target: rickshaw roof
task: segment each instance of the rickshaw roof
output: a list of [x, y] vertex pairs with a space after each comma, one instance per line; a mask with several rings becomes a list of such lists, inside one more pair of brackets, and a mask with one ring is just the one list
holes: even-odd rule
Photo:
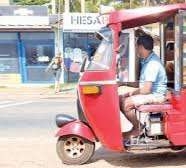
[[178, 13], [179, 10], [186, 10], [186, 3], [181, 3], [183, 4], [176, 4], [160, 6], [152, 7], [146, 7], [134, 9], [125, 9], [117, 11], [112, 12], [109, 17], [109, 24], [121, 23], [123, 29], [126, 28], [131, 28], [140, 26], [153, 23], [164, 21], [167, 18]]

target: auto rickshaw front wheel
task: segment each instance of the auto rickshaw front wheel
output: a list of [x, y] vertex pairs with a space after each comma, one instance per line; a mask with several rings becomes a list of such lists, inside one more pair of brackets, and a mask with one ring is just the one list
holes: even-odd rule
[[66, 164], [74, 164], [78, 165], [86, 163], [92, 156], [94, 154], [95, 148], [95, 143], [81, 137], [73, 135], [66, 137], [59, 137], [58, 141], [57, 142], [56, 149], [57, 147], [57, 153], [59, 157], [65, 165]]

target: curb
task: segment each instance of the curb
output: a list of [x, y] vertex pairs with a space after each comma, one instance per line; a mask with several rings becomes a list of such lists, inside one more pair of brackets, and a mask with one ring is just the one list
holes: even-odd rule
[[42, 87], [33, 87], [35, 88], [29, 87], [13, 87], [3, 87], [5, 88], [0, 88], [0, 92], [1, 98], [9, 97], [16, 98], [20, 97], [24, 98], [28, 97], [45, 99], [50, 99], [55, 98], [53, 99], [62, 98], [76, 98], [76, 89], [74, 88], [67, 88], [62, 90], [62, 92], [56, 94], [54, 93], [54, 89], [50, 88]]

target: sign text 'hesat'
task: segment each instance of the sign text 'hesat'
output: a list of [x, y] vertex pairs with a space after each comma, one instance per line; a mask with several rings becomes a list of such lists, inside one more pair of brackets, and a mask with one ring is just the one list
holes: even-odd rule
[[101, 24], [105, 24], [103, 25], [107, 24], [108, 20], [108, 17], [104, 16], [98, 17], [100, 16], [95, 17], [91, 16], [71, 16], [71, 24], [74, 25], [72, 24], [81, 25], [90, 25]]

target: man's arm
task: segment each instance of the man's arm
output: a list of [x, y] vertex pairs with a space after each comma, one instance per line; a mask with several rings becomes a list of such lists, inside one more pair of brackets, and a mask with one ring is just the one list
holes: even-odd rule
[[138, 94], [150, 94], [152, 89], [152, 82], [145, 82], [143, 87], [141, 88], [139, 88], [129, 93], [130, 96]]
[[54, 59], [53, 58], [45, 70], [45, 72], [47, 72], [51, 69], [53, 62], [54, 64]]
[[150, 94], [152, 90], [152, 82], [145, 82], [143, 87], [139, 89], [139, 93], [142, 94]]
[[118, 82], [117, 81], [118, 87], [123, 86], [135, 87], [135, 88], [139, 87], [139, 82], [123, 82], [119, 81]]

